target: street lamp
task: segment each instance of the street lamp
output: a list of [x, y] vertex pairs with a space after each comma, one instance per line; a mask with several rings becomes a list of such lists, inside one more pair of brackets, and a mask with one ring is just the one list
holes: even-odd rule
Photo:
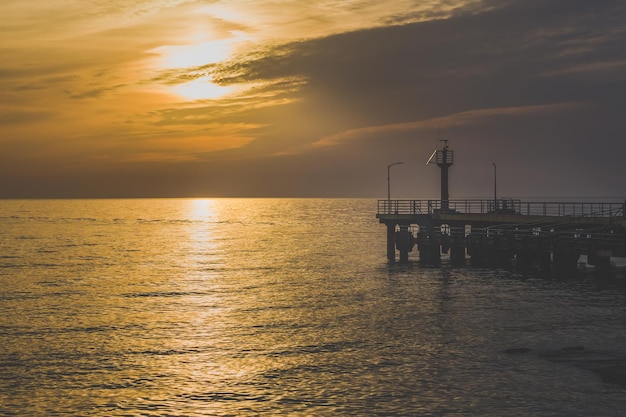
[[495, 163], [492, 163], [492, 164], [494, 168], [494, 211], [498, 212], [497, 211], [497, 168]]
[[395, 165], [401, 164], [404, 162], [396, 162], [389, 164], [387, 167], [387, 181], [388, 201], [388, 209], [389, 211], [391, 207], [390, 188], [390, 168]]

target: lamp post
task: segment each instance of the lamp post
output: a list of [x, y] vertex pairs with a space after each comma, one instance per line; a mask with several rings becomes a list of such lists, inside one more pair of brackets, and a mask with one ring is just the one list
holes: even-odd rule
[[391, 207], [391, 203], [390, 184], [390, 168], [395, 165], [401, 164], [404, 162], [396, 162], [389, 164], [387, 167], [387, 179], [388, 203], [388, 211], [390, 211]]
[[497, 212], [497, 167], [495, 163], [492, 163], [492, 164], [494, 168], [494, 211]]

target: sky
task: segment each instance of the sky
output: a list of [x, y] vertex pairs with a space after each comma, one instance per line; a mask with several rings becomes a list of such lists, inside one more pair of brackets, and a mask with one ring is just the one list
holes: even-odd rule
[[498, 196], [530, 200], [547, 197], [626, 197], [626, 2], [619, 0], [327, 0], [2, 0], [0, 7], [0, 198], [218, 197], [386, 197], [389, 183], [392, 198], [439, 198], [439, 167], [425, 163], [435, 148], [447, 143], [454, 152], [454, 163], [450, 170], [450, 199], [490, 198], [496, 181]]

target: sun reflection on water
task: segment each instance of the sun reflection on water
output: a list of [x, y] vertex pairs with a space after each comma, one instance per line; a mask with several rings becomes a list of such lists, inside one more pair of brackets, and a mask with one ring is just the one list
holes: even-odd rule
[[188, 218], [193, 221], [198, 221], [200, 220], [205, 221], [214, 219], [216, 216], [216, 201], [211, 199], [195, 199], [189, 200], [188, 211]]
[[216, 200], [206, 199], [195, 199], [188, 201], [184, 217], [189, 222], [186, 228], [185, 233], [187, 240], [184, 244], [187, 248], [185, 251], [185, 260], [188, 273], [200, 276], [205, 276], [207, 271], [220, 270], [222, 263], [221, 252], [215, 229], [219, 221], [219, 215], [218, 204]]

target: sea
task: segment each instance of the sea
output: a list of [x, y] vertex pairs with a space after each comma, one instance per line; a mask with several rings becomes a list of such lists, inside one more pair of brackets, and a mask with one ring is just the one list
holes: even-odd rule
[[559, 279], [537, 272], [453, 266], [444, 255], [441, 267], [422, 266], [414, 251], [406, 264], [386, 260], [386, 229], [376, 220], [376, 199], [96, 199], [92, 200], [0, 200], [0, 416], [568, 416], [626, 416], [626, 388], [618, 374], [626, 369], [626, 292], [623, 274], [613, 279], [600, 278], [582, 264], [574, 276]]

